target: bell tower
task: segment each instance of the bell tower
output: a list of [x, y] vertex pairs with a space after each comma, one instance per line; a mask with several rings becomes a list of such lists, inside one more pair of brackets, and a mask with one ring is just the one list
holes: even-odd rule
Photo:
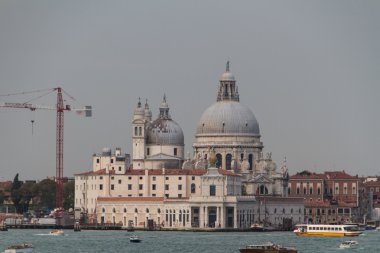
[[133, 162], [133, 169], [144, 169], [145, 147], [145, 126], [146, 122], [145, 111], [141, 104], [140, 97], [139, 100], [135, 109], [133, 117], [132, 126], [133, 131], [132, 136], [132, 142], [133, 147], [132, 150], [133, 158], [132, 156]]

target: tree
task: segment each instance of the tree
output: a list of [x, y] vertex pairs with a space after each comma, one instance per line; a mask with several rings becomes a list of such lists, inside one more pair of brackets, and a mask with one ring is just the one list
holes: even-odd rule
[[55, 195], [56, 185], [54, 181], [49, 179], [45, 179], [41, 181], [36, 185], [35, 193], [36, 192], [34, 200], [36, 209], [37, 208], [43, 208], [54, 209], [55, 205]]
[[23, 183], [22, 181], [19, 181], [19, 175], [18, 172], [14, 178], [11, 189], [11, 197], [12, 201], [17, 213], [21, 213], [22, 211], [22, 207], [20, 204], [22, 197], [20, 193], [20, 189]]
[[30, 202], [35, 195], [35, 187], [36, 183], [32, 182], [26, 182], [21, 186], [19, 191], [21, 196], [20, 206], [21, 206], [23, 212], [25, 212], [29, 210], [29, 206]]
[[67, 209], [72, 208], [74, 207], [74, 203], [75, 191], [74, 192], [75, 186], [75, 181], [68, 181], [64, 186], [64, 193], [63, 208], [67, 210]]

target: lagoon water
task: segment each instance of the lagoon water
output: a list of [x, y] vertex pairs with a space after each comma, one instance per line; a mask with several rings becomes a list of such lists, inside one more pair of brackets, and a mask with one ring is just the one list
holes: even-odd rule
[[[248, 244], [259, 243], [270, 241], [288, 246], [292, 246], [297, 248], [299, 253], [353, 252], [380, 253], [380, 231], [367, 231], [362, 235], [358, 237], [299, 237], [291, 232], [271, 232], [269, 233], [261, 232], [184, 232], [144, 231], [126, 232], [128, 231], [97, 231], [83, 230], [79, 233], [72, 230], [65, 230], [65, 236], [56, 236], [48, 235], [49, 230], [36, 230], [10, 229], [5, 232], [0, 232], [0, 253], [9, 245], [26, 242], [34, 245], [36, 253], [66, 252], [85, 253], [95, 253], [99, 252], [116, 253], [124, 252], [133, 253], [147, 252], [152, 253], [171, 253], [178, 252], [209, 253], [213, 252], [224, 253], [238, 253], [240, 248]], [[356, 249], [338, 249], [339, 245], [342, 241], [351, 239], [356, 240], [360, 243]], [[129, 242], [129, 235], [136, 234], [142, 239], [142, 243], [133, 243]]]

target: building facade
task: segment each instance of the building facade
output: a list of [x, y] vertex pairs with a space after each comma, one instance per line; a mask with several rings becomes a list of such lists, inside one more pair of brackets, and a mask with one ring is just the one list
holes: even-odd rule
[[193, 159], [184, 160], [184, 137], [181, 127], [170, 117], [168, 104], [165, 95], [160, 105], [158, 117], [152, 121], [152, 114], [147, 101], [143, 108], [140, 99], [133, 113], [132, 126], [132, 156], [122, 154], [119, 148], [113, 154], [109, 148], [104, 149], [102, 153], [93, 155], [93, 170], [75, 175], [75, 208], [80, 208], [85, 214], [89, 223], [132, 225], [139, 227], [160, 227], [185, 229], [196, 228], [223, 228], [242, 229], [249, 228], [253, 223], [262, 221], [262, 210], [255, 200], [255, 196], [267, 198], [268, 209], [274, 216], [268, 220], [274, 225], [280, 227], [286, 222], [297, 223], [299, 219], [297, 211], [304, 202], [296, 198], [286, 198], [288, 193], [288, 171], [285, 160], [279, 169], [269, 153], [264, 155], [258, 122], [249, 108], [241, 104], [235, 79], [227, 64], [226, 70], [220, 79], [216, 103], [204, 111], [198, 124], [195, 138]]
[[302, 197], [304, 200], [305, 208], [304, 212], [305, 218], [304, 222], [320, 224], [318, 223], [324, 223], [331, 224], [336, 223], [357, 222], [362, 220], [359, 205], [359, 192], [358, 188], [360, 182], [359, 178], [349, 175], [343, 171], [339, 171], [319, 173], [312, 173], [308, 171], [304, 171], [294, 175], [289, 178], [288, 189], [288, 195], [291, 197]]

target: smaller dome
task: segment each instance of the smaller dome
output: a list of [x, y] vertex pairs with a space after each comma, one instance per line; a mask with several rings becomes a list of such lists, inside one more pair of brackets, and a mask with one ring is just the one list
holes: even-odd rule
[[151, 123], [147, 130], [147, 137], [146, 144], [167, 145], [177, 145], [184, 146], [184, 136], [181, 127], [174, 121], [170, 119], [165, 119], [159, 118]]
[[102, 154], [104, 156], [111, 156], [111, 148], [107, 147], [105, 147], [104, 149], [103, 147]]
[[228, 72], [224, 72], [222, 75], [220, 79], [220, 81], [235, 81], [235, 77], [234, 76], [231, 72], [227, 71]]

